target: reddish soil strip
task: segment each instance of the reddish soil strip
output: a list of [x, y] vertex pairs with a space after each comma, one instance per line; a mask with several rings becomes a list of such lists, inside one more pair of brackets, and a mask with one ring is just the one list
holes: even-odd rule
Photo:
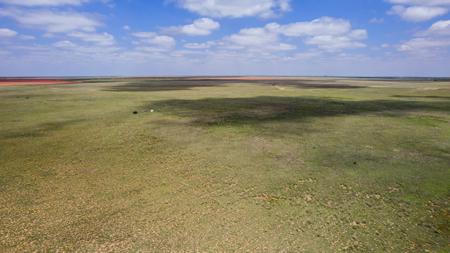
[[71, 84], [75, 84], [79, 82], [74, 81], [61, 80], [55, 79], [0, 79], [0, 87], [15, 86], [39, 85], [50, 85]]

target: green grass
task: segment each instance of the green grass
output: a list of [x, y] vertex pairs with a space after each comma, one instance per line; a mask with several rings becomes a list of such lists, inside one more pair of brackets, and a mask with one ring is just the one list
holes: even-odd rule
[[61, 251], [230, 252], [446, 252], [450, 251], [450, 83], [417, 81], [324, 79], [316, 78], [269, 82], [168, 79], [87, 81], [76, 85], [0, 88], [0, 252]]

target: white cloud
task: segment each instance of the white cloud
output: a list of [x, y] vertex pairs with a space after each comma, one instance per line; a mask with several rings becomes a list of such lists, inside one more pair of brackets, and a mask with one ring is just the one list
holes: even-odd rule
[[278, 13], [282, 13], [290, 10], [290, 0], [210, 0], [206, 1], [202, 0], [176, 0], [179, 6], [193, 12], [204, 16], [215, 17], [227, 17], [236, 18], [252, 16], [269, 17], [275, 16]]
[[387, 2], [389, 2], [393, 4], [402, 5], [412, 5], [431, 6], [439, 6], [450, 5], [450, 0], [387, 0]]
[[360, 48], [366, 45], [360, 41], [367, 39], [367, 31], [362, 29], [352, 30], [352, 26], [350, 22], [346, 20], [329, 17], [323, 17], [307, 22], [298, 22], [285, 25], [271, 24], [270, 26], [273, 31], [277, 31], [282, 34], [289, 37], [305, 37], [305, 43], [309, 45], [313, 45], [328, 51], [336, 51], [351, 48]]
[[246, 49], [252, 51], [256, 50], [261, 51], [280, 51], [293, 50], [297, 46], [281, 42], [279, 38], [279, 34], [275, 31], [273, 31], [271, 25], [267, 25], [266, 27], [260, 28], [249, 28], [240, 30], [240, 32], [227, 37], [222, 41], [222, 46], [231, 49]]
[[164, 30], [168, 31], [166, 32], [179, 33], [184, 34], [192, 36], [203, 36], [210, 35], [213, 31], [219, 29], [221, 25], [217, 22], [211, 19], [207, 18], [201, 18], [196, 20], [192, 23], [192, 24], [180, 26], [170, 27]]
[[[76, 55], [80, 55], [87, 58], [92, 57], [98, 56], [107, 57], [111, 57], [120, 52], [120, 48], [114, 46], [98, 45], [82, 46], [67, 40], [59, 41], [53, 44], [53, 48], [47, 49], [50, 53], [59, 53], [54, 51], [55, 48], [61, 50], [70, 51]], [[34, 48], [30, 51], [36, 51]]]
[[156, 36], [156, 33], [152, 32], [135, 32], [137, 33], [133, 33], [133, 37], [134, 36], [141, 39], [145, 39], [152, 38]]
[[366, 30], [362, 29], [355, 29], [357, 30], [352, 30], [348, 35], [349, 38], [356, 40], [364, 40], [368, 38], [368, 34]]
[[47, 10], [31, 11], [25, 11], [14, 9], [0, 9], [0, 16], [10, 17], [20, 24], [26, 26], [44, 30], [50, 33], [55, 33], [77, 31], [86, 31], [91, 32], [101, 25], [97, 20], [85, 14], [74, 12], [56, 12]]
[[444, 54], [445, 50], [450, 48], [450, 20], [440, 20], [431, 25], [426, 31], [419, 32], [415, 35], [416, 37], [399, 45], [398, 48], [399, 51], [407, 52], [413, 54], [429, 55]]
[[0, 0], [0, 3], [11, 4], [11, 5], [32, 6], [51, 6], [70, 5], [80, 5], [88, 1], [89, 0]]
[[172, 37], [164, 35], [159, 35], [155, 33], [151, 32], [137, 32], [132, 35], [139, 39], [139, 44], [148, 45], [150, 46], [144, 46], [140, 47], [146, 49], [146, 51], [152, 50], [161, 51], [166, 51], [170, 50], [174, 48], [176, 44], [176, 40]]
[[184, 47], [190, 49], [208, 49], [215, 45], [217, 43], [210, 41], [202, 43], [188, 43], [184, 44]]
[[77, 38], [86, 42], [90, 42], [103, 46], [110, 46], [115, 44], [115, 42], [114, 38], [111, 34], [104, 32], [106, 33], [94, 33], [76, 32], [72, 32], [67, 35], [72, 37]]
[[399, 46], [399, 51], [405, 51], [414, 53], [429, 52], [429, 50], [432, 50], [444, 48], [450, 46], [450, 39], [443, 39], [423, 38], [415, 38], [411, 40], [404, 43]]
[[442, 20], [436, 22], [430, 26], [428, 30], [416, 34], [417, 37], [403, 43], [398, 46], [398, 50], [404, 52], [424, 54], [427, 53], [431, 55], [433, 52], [437, 52], [450, 47], [450, 38], [448, 37], [450, 34], [450, 20]]
[[276, 29], [280, 30], [281, 33], [287, 36], [298, 37], [306, 36], [327, 35], [337, 35], [346, 33], [350, 31], [352, 26], [349, 21], [341, 19], [337, 19], [329, 17], [324, 17], [307, 22], [300, 22], [284, 25], [278, 28], [274, 27]]
[[450, 0], [386, 0], [386, 1], [395, 5], [388, 11], [388, 14], [400, 16], [403, 20], [414, 22], [420, 22], [427, 21], [442, 15], [448, 13], [448, 6], [450, 6]]
[[161, 47], [169, 48], [173, 48], [174, 47], [176, 43], [175, 39], [169, 36], [161, 35], [159, 35], [152, 38], [147, 41], [150, 44], [155, 45]]
[[55, 47], [60, 48], [69, 49], [67, 48], [72, 48], [76, 47], [76, 45], [70, 41], [64, 40], [66, 41], [59, 41], [53, 44]]
[[278, 41], [278, 36], [276, 33], [268, 31], [266, 28], [250, 28], [246, 29], [243, 29], [238, 33], [230, 36], [226, 39], [236, 45], [245, 46], [262, 46], [270, 44]]
[[367, 31], [362, 29], [357, 29], [353, 30], [349, 21], [341, 19], [337, 19], [329, 17], [323, 17], [312, 21], [292, 23], [283, 25], [275, 23], [268, 24], [264, 27], [258, 28], [249, 28], [240, 30], [240, 32], [229, 36], [222, 40], [218, 45], [232, 49], [262, 50], [277, 51], [283, 51], [296, 49], [295, 45], [283, 42], [282, 39], [292, 37], [297, 37], [302, 38], [305, 44], [315, 46], [326, 51], [339, 51], [345, 49], [366, 47], [362, 41], [368, 38]]
[[449, 11], [447, 8], [436, 6], [415, 6], [407, 7], [399, 5], [395, 5], [397, 6], [393, 6], [389, 12], [389, 14], [398, 15], [403, 19], [409, 21], [415, 22], [419, 22], [426, 21], [445, 14]]
[[0, 38], [6, 38], [13, 37], [17, 36], [18, 33], [17, 32], [7, 28], [0, 28]]
[[425, 35], [434, 35], [443, 36], [450, 35], [450, 20], [442, 20], [435, 22], [425, 33]]
[[337, 51], [342, 49], [353, 48], [361, 48], [366, 46], [365, 44], [356, 40], [355, 40], [349, 36], [341, 36], [323, 35], [319, 35], [321, 36], [316, 36], [306, 39], [306, 44], [310, 45], [314, 45], [322, 49], [329, 51]]

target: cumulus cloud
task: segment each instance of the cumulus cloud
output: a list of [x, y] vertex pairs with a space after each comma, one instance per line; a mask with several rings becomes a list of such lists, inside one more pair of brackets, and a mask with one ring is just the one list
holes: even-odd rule
[[298, 37], [305, 36], [328, 35], [337, 35], [346, 33], [351, 30], [351, 25], [349, 21], [341, 19], [337, 19], [329, 17], [323, 17], [312, 21], [302, 22], [298, 22], [285, 25], [281, 26], [271, 26], [275, 29], [287, 36]]
[[314, 45], [322, 49], [329, 51], [335, 51], [348, 48], [361, 48], [366, 46], [365, 44], [359, 41], [353, 39], [349, 36], [339, 36], [323, 35], [319, 35], [321, 36], [316, 36], [306, 39], [306, 44], [310, 45]]
[[204, 16], [213, 17], [225, 17], [236, 18], [252, 16], [267, 17], [272, 17], [276, 15], [290, 10], [290, 0], [244, 0], [246, 1], [238, 0], [210, 0], [206, 1], [202, 0], [176, 0], [179, 6], [190, 11]]
[[403, 52], [424, 54], [427, 53], [431, 54], [431, 53], [444, 50], [450, 48], [450, 20], [440, 20], [431, 25], [427, 30], [416, 34], [416, 38], [414, 38], [399, 45], [398, 50]]
[[76, 47], [76, 45], [70, 41], [66, 40], [64, 41], [59, 41], [54, 43], [53, 46], [58, 47], [56, 48], [60, 48], [67, 49]]
[[388, 12], [388, 14], [400, 16], [403, 20], [414, 22], [420, 22], [427, 21], [442, 15], [448, 13], [448, 6], [450, 6], [450, 0], [388, 0], [386, 1], [395, 4]]
[[352, 30], [352, 26], [350, 22], [346, 20], [329, 17], [323, 17], [307, 22], [300, 22], [284, 25], [272, 24], [270, 25], [271, 29], [289, 37], [305, 37], [305, 43], [309, 45], [313, 45], [328, 51], [335, 51], [343, 49], [365, 47], [365, 44], [360, 41], [367, 39], [368, 35], [366, 30], [360, 29]]
[[18, 33], [16, 31], [6, 28], [0, 28], [0, 38], [8, 38], [17, 36]]
[[207, 41], [209, 42], [199, 43], [188, 43], [184, 44], [184, 47], [190, 49], [208, 49], [215, 45], [216, 43], [212, 41]]
[[279, 34], [278, 32], [274, 30], [272, 26], [277, 24], [270, 24], [266, 26], [261, 28], [252, 28], [242, 29], [237, 33], [229, 36], [223, 39], [221, 45], [229, 49], [244, 49], [252, 51], [256, 50], [261, 51], [283, 51], [296, 49], [295, 45], [284, 43], [280, 41]]
[[449, 36], [450, 36], [450, 20], [441, 20], [436, 22], [423, 34], [428, 35]]
[[278, 37], [277, 33], [272, 32], [267, 28], [254, 28], [242, 29], [239, 33], [231, 35], [226, 39], [235, 45], [242, 46], [263, 46], [279, 42], [278, 41]]
[[[82, 56], [87, 58], [91, 57], [102, 56], [100, 57], [110, 58], [116, 54], [120, 53], [120, 48], [114, 46], [94, 45], [79, 45], [68, 40], [64, 40], [62, 41], [58, 41], [53, 44], [53, 48], [47, 49], [44, 48], [43, 50], [48, 50], [52, 54], [58, 54], [58, 52], [53, 49], [57, 49], [65, 51], [69, 51], [74, 54]], [[35, 49], [30, 50], [35, 52]]]
[[0, 9], [0, 16], [8, 17], [13, 19], [20, 24], [25, 26], [44, 30], [50, 33], [61, 33], [75, 31], [83, 31], [92, 32], [102, 24], [100, 22], [86, 14], [75, 12], [58, 12], [47, 10], [26, 11], [15, 9]]
[[[323, 17], [311, 21], [291, 23], [286, 24], [270, 23], [263, 27], [259, 27], [242, 29], [237, 33], [228, 36], [214, 44], [215, 46], [232, 50], [265, 51], [286, 51], [298, 48], [292, 41], [293, 38], [300, 38], [307, 45], [314, 46], [320, 49], [330, 52], [340, 51], [346, 49], [366, 47], [363, 42], [368, 36], [367, 31], [362, 29], [352, 29], [350, 22], [346, 20], [327, 17]], [[191, 44], [185, 45], [192, 49], [211, 47], [211, 44]]]
[[415, 38], [411, 40], [401, 44], [399, 47], [399, 51], [404, 51], [408, 52], [417, 53], [429, 52], [430, 50], [434, 50], [444, 48], [450, 46], [450, 39], [444, 39], [424, 38]]
[[165, 29], [167, 32], [185, 34], [185, 35], [194, 36], [203, 36], [210, 35], [213, 31], [219, 29], [221, 25], [217, 22], [211, 19], [207, 18], [201, 18], [196, 20], [191, 24], [181, 26], [177, 26], [171, 27]]
[[115, 44], [115, 41], [114, 36], [108, 33], [93, 33], [77, 32], [73, 32], [68, 34], [68, 36], [80, 39], [81, 40], [86, 42], [90, 42], [101, 46], [110, 46]]
[[145, 50], [146, 51], [168, 51], [174, 48], [176, 44], [176, 40], [172, 37], [164, 35], [160, 35], [156, 33], [150, 32], [136, 32], [138, 33], [133, 33], [133, 36], [139, 39], [138, 44], [140, 44], [140, 48]]
[[419, 22], [426, 21], [445, 14], [448, 12], [448, 9], [443, 7], [435, 6], [414, 6], [408, 7], [398, 5], [394, 6], [393, 6], [389, 12], [389, 14], [399, 15], [402, 19], [409, 21], [415, 22]]

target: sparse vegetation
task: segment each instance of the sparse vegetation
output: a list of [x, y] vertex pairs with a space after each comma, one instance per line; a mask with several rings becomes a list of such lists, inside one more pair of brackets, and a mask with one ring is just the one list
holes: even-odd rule
[[214, 251], [289, 252], [450, 252], [450, 82], [440, 81], [310, 78], [282, 80], [253, 80], [177, 79], [150, 79], [82, 80], [77, 84], [45, 86], [0, 87], [0, 252], [58, 251], [93, 251], [208, 252]]

